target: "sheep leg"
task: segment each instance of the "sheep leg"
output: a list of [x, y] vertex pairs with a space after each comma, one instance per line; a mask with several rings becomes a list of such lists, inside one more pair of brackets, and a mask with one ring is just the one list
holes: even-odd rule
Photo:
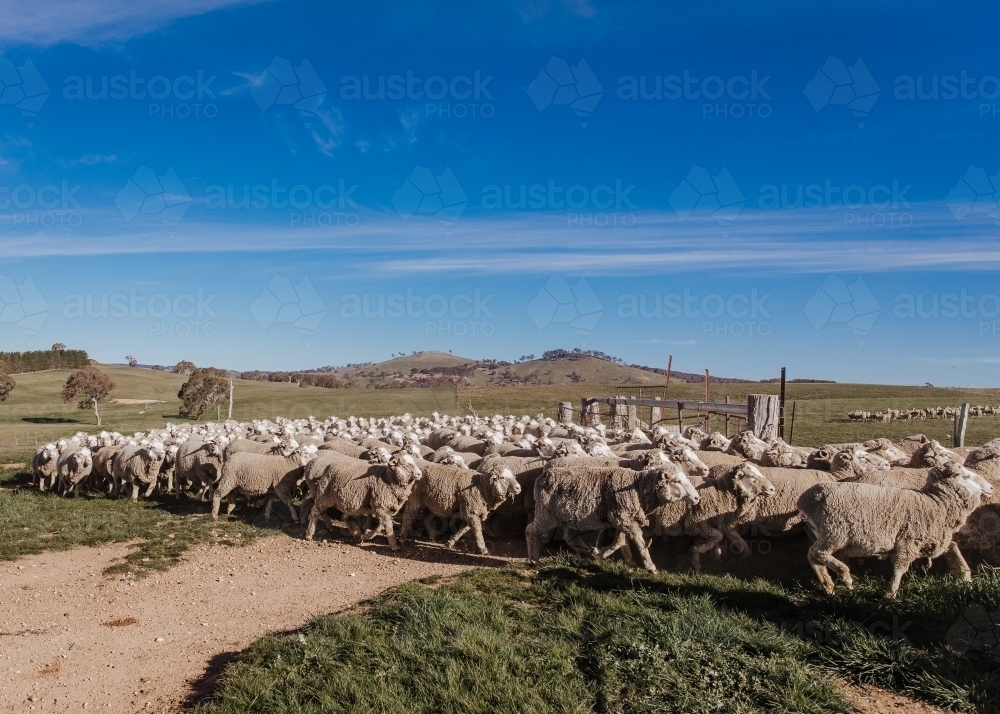
[[526, 529], [526, 539], [528, 555], [528, 559], [533, 562], [537, 562], [540, 556], [541, 545], [549, 541], [558, 526], [558, 523], [554, 523], [552, 517], [546, 513], [542, 515], [537, 515], [528, 525]]
[[657, 571], [646, 546], [641, 527], [636, 523], [630, 523], [628, 524], [623, 524], [621, 528], [635, 545], [638, 551], [644, 567], [648, 571], [655, 574]]
[[719, 546], [723, 539], [723, 533], [716, 529], [699, 531], [696, 541], [692, 547], [692, 567], [696, 572], [700, 572], [701, 568], [701, 555]]
[[917, 555], [908, 551], [895, 551], [890, 558], [893, 566], [893, 574], [890, 582], [885, 594], [887, 598], [894, 598], [900, 586], [902, 577], [908, 570], [913, 561], [916, 559]]
[[131, 500], [137, 503], [140, 489], [138, 484], [133, 484], [132, 489]]
[[264, 519], [265, 520], [269, 520], [272, 515], [272, 511], [273, 501], [275, 500], [275, 496], [271, 495], [268, 499], [262, 514]]
[[972, 582], [972, 576], [971, 570], [956, 543], [952, 540], [948, 549], [945, 553], [945, 557], [949, 568], [949, 573], [957, 576], [967, 582]]
[[379, 520], [379, 526], [374, 529], [369, 530], [370, 536], [366, 533], [367, 537], [363, 537], [363, 541], [369, 539], [378, 533], [384, 531], [392, 550], [399, 550], [399, 546], [397, 542], [391, 517], [388, 514], [384, 513], [378, 516]]
[[401, 517], [401, 527], [399, 537], [399, 541], [401, 544], [410, 538], [410, 531], [414, 517], [414, 509], [409, 502], [404, 507]]
[[809, 548], [807, 557], [815, 572], [823, 588], [831, 596], [835, 590], [835, 583], [827, 568], [832, 568], [848, 589], [853, 589], [853, 582], [848, 565], [835, 558], [824, 542], [818, 541]]
[[157, 480], [154, 478], [149, 484], [148, 488], [144, 494], [144, 498], [150, 498], [157, 484]]
[[[483, 532], [483, 522], [477, 518], [471, 518], [471, 525], [478, 549], [482, 555], [488, 555], [489, 551], [486, 545]], [[457, 541], [458, 535], [453, 538]]]
[[304, 535], [304, 539], [309, 541], [313, 540], [317, 523], [322, 514], [324, 509], [319, 508], [320, 504], [316, 500], [309, 511], [308, 522]]
[[236, 501], [236, 496], [235, 492], [231, 492], [227, 498], [227, 509], [226, 514], [229, 515], [235, 510], [237, 504]]
[[750, 552], [750, 548], [746, 542], [738, 532], [731, 528], [726, 530], [724, 536], [730, 541], [731, 545], [735, 548], [737, 553], [742, 555], [746, 555]]
[[309, 516], [314, 500], [313, 498], [307, 496], [303, 501], [301, 505], [301, 509], [299, 512], [299, 520], [300, 526], [304, 527], [308, 524]]

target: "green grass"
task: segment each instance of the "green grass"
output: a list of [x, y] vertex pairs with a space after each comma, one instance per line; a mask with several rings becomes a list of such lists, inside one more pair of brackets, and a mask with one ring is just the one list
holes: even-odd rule
[[133, 543], [126, 558], [107, 569], [107, 575], [130, 573], [138, 578], [156, 571], [164, 571], [176, 564], [187, 550], [198, 544], [246, 544], [266, 532], [235, 518], [212, 521], [207, 512], [207, 504], [186, 497], [176, 500], [171, 496], [133, 503], [129, 500], [91, 493], [77, 498], [62, 498], [50, 492], [40, 493], [29, 488], [17, 488], [30, 482], [30, 476], [18, 469], [0, 469], [0, 560], [13, 560], [39, 552], [116, 543]]
[[[997, 663], [981, 653], [959, 655], [943, 646], [946, 630], [970, 602], [1000, 606], [1000, 581], [992, 571], [982, 573], [975, 585], [922, 576], [908, 581], [895, 602], [883, 599], [879, 582], [862, 578], [855, 593], [832, 600], [810, 588], [708, 575], [648, 574], [616, 564], [556, 556], [536, 570], [514, 565], [502, 570], [477, 569], [446, 581], [411, 583], [354, 610], [315, 619], [299, 631], [265, 638], [249, 647], [225, 673], [215, 694], [197, 710], [200, 714], [350, 712], [823, 712], [852, 711], [833, 685], [834, 676], [890, 688], [960, 711], [994, 711], [1000, 702], [1000, 685], [992, 674]], [[896, 638], [881, 629], [881, 622], [896, 623]]]

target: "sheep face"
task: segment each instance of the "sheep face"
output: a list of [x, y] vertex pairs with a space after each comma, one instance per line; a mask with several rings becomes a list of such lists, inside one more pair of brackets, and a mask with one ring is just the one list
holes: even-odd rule
[[659, 449], [649, 449], [639, 454], [635, 459], [637, 465], [643, 470], [651, 468], [658, 468], [670, 465], [673, 463], [665, 452]]
[[751, 431], [743, 431], [736, 435], [731, 441], [730, 451], [751, 460], [757, 461], [761, 459], [768, 447], [768, 443], [756, 437]]
[[452, 465], [461, 468], [469, 468], [463, 456], [456, 452], [453, 451], [446, 454], [439, 460], [439, 463], [446, 465]]
[[374, 464], [389, 464], [393, 455], [384, 447], [379, 447], [376, 449], [368, 450], [364, 455], [368, 462]]
[[955, 453], [944, 447], [937, 440], [931, 440], [919, 449], [916, 453], [919, 465], [927, 467], [940, 466], [944, 465], [951, 461], [961, 461]]
[[703, 478], [709, 476], [709, 467], [699, 459], [694, 450], [685, 446], [672, 449], [668, 452], [670, 460], [683, 470], [688, 477], [695, 476]]
[[750, 500], [760, 496], [773, 496], [776, 490], [774, 486], [754, 464], [746, 463], [738, 467], [734, 475], [734, 481], [738, 492], [742, 494], [744, 498]]
[[837, 451], [829, 446], [824, 446], [813, 451], [808, 455], [806, 463], [808, 468], [830, 471], [832, 467], [832, 462]]
[[318, 456], [318, 447], [314, 445], [307, 445], [299, 450], [298, 457], [298, 462], [301, 466], [305, 466]]
[[863, 447], [871, 453], [875, 453], [888, 461], [893, 465], [904, 465], [909, 464], [911, 459], [909, 455], [886, 438], [880, 438], [863, 443]]
[[721, 432], [713, 432], [703, 443], [702, 448], [707, 451], [727, 452], [730, 446], [731, 440], [723, 435]]
[[867, 471], [876, 471], [889, 470], [891, 466], [888, 461], [877, 455], [869, 452], [859, 447], [853, 447], [837, 451], [831, 461], [831, 471], [849, 470], [859, 476]]
[[388, 460], [388, 467], [393, 474], [396, 480], [402, 485], [407, 485], [420, 479], [423, 474], [417, 463], [416, 459], [410, 454], [406, 452], [398, 452]]
[[614, 458], [616, 455], [607, 444], [602, 441], [594, 440], [589, 443], [586, 450], [589, 455], [595, 457], [605, 457]]
[[656, 469], [659, 475], [656, 487], [657, 500], [662, 504], [672, 503], [685, 500], [696, 506], [700, 501], [700, 495], [685, 473], [673, 463]]
[[994, 493], [994, 488], [985, 478], [962, 465], [957, 461], [951, 461], [935, 466], [929, 471], [929, 478], [933, 481], [939, 482], [947, 480], [952, 480], [965, 489], [974, 497], [983, 496], [990, 498]]
[[497, 473], [493, 473], [489, 475], [490, 485], [499, 500], [506, 500], [508, 497], [512, 499], [521, 493], [521, 487], [510, 469], [505, 468]]
[[[553, 457], [557, 458], [566, 457], [584, 457], [588, 456], [587, 452], [582, 448], [577, 441], [567, 440], [560, 443], [552, 452]], [[552, 443], [549, 439], [550, 445]]]
[[795, 467], [804, 465], [804, 460], [801, 453], [792, 448], [782, 441], [776, 441], [767, 448], [764, 454], [764, 460], [770, 465], [780, 467]]

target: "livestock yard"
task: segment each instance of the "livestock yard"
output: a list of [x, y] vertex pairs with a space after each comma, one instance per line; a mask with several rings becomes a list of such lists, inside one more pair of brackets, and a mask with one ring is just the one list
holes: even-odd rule
[[[413, 389], [323, 388], [235, 379], [232, 419], [225, 404], [195, 420], [180, 416], [177, 393], [188, 377], [163, 371], [100, 366], [118, 385], [97, 426], [93, 412], [69, 408], [60, 397], [69, 369], [23, 374], [0, 411], [0, 703], [3, 711], [400, 712], [650, 711], [697, 712], [1000, 712], [1000, 685], [993, 676], [1000, 653], [1000, 535], [1000, 390], [788, 383], [786, 439], [758, 439], [738, 420], [690, 415], [682, 431], [640, 421], [635, 429], [559, 422], [557, 404], [592, 396], [636, 395], [637, 385], [594, 381], [513, 386], [481, 384]], [[712, 383], [712, 400], [742, 403], [750, 393], [778, 393], [775, 383]], [[936, 409], [983, 405], [968, 420], [964, 447], [953, 446], [951, 418], [935, 418]], [[703, 384], [671, 383], [670, 398], [700, 399]]]

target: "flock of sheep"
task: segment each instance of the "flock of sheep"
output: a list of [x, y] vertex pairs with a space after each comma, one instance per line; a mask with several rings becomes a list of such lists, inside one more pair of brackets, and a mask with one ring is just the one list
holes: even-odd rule
[[649, 537], [692, 536], [691, 563], [697, 571], [706, 552], [721, 557], [724, 541], [741, 554], [749, 550], [740, 532], [752, 527], [778, 537], [808, 528], [814, 538], [807, 557], [825, 591], [834, 592], [830, 568], [849, 589], [852, 575], [842, 557], [889, 558], [894, 572], [886, 594], [892, 597], [913, 561], [945, 556], [951, 574], [972, 579], [962, 551], [990, 551], [1000, 543], [1000, 438], [975, 449], [949, 449], [919, 434], [896, 442], [885, 439], [808, 449], [760, 439], [747, 430], [730, 437], [690, 427], [681, 434], [661, 428], [625, 430], [563, 424], [538, 416], [452, 417], [435, 413], [432, 417], [310, 419], [173, 425], [130, 436], [106, 432], [78, 435], [38, 448], [31, 464], [37, 488], [76, 494], [84, 487], [137, 498], [141, 494], [190, 492], [210, 501], [213, 518], [225, 500], [229, 514], [239, 498], [266, 499], [264, 515], [270, 518], [275, 498], [283, 502], [310, 540], [321, 522], [332, 529], [334, 511], [359, 543], [383, 535], [393, 549], [415, 533], [414, 522], [421, 519], [431, 540], [440, 533], [440, 520], [460, 525], [447, 543], [452, 548], [470, 529], [480, 552], [487, 553], [482, 526], [492, 512], [524, 519], [529, 559], [538, 560], [544, 545], [558, 533], [576, 551], [605, 559], [616, 552], [635, 565], [633, 547], [646, 570], [656, 571], [647, 546]]
[[[855, 422], [889, 422], [903, 420], [954, 419], [960, 413], [960, 407], [938, 407], [902, 409], [887, 409], [883, 411], [873, 411], [855, 410], [849, 411], [847, 415], [849, 420]], [[969, 417], [1000, 415], [1000, 406], [995, 407], [991, 405], [970, 406]]]

